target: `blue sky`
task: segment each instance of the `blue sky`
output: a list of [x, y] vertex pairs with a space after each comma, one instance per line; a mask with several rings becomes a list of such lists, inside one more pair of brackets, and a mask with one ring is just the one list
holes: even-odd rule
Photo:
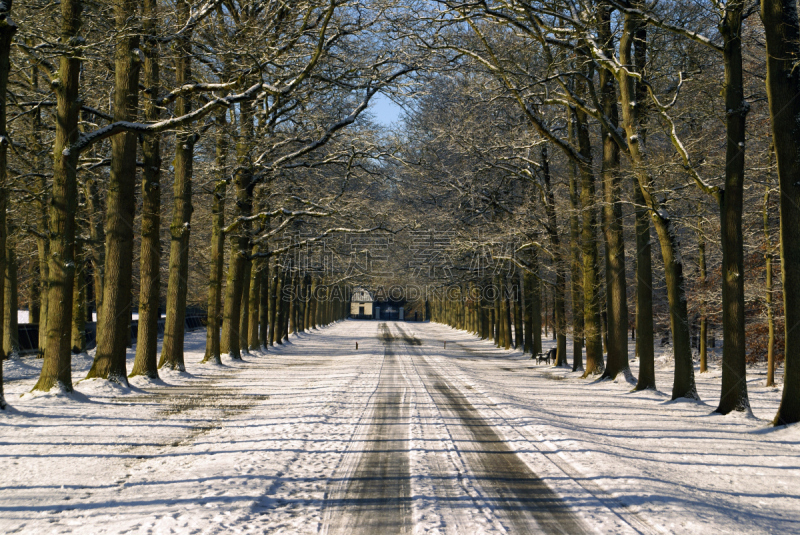
[[369, 109], [374, 115], [377, 122], [388, 127], [394, 122], [398, 121], [402, 112], [402, 109], [386, 97], [381, 94], [377, 94], [371, 101]]

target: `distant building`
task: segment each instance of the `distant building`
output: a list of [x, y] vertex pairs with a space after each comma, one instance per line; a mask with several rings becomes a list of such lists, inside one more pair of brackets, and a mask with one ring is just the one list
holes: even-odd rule
[[383, 321], [404, 321], [404, 307], [406, 303], [405, 298], [394, 299], [384, 294], [379, 290], [375, 295], [374, 307], [375, 315], [375, 319], [379, 319]]
[[352, 318], [363, 319], [374, 319], [374, 309], [373, 311], [374, 298], [371, 292], [363, 288], [355, 288], [352, 293], [351, 300], [351, 311], [350, 315]]

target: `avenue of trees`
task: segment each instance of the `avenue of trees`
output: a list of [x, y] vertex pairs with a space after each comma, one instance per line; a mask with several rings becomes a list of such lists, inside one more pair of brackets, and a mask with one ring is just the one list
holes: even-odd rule
[[[654, 345], [669, 342], [674, 360], [673, 398], [696, 399], [694, 351], [706, 371], [709, 345], [722, 343], [722, 385], [717, 412], [748, 411], [747, 360], [767, 359], [767, 385], [774, 385], [776, 366], [783, 361], [783, 394], [775, 425], [800, 422], [800, 241], [791, 239], [800, 224], [800, 23], [793, 1], [499, 0], [477, 2], [366, 0], [145, 0], [0, 2], [0, 268], [7, 274], [0, 295], [4, 308], [4, 354], [15, 354], [16, 309], [27, 308], [38, 327], [44, 366], [34, 390], [73, 389], [71, 355], [85, 349], [84, 325], [97, 313], [97, 349], [89, 376], [126, 384], [128, 374], [157, 377], [159, 368], [185, 369], [183, 345], [186, 308], [197, 305], [208, 314], [206, 362], [281, 343], [290, 334], [347, 316], [346, 287], [371, 281], [343, 270], [309, 270], [296, 251], [324, 242], [334, 256], [353, 252], [343, 235], [393, 236], [396, 283], [415, 279], [442, 288], [426, 305], [434, 319], [534, 354], [541, 352], [543, 330], [556, 338], [556, 363], [602, 378], [625, 377], [635, 389], [655, 388]], [[406, 268], [415, 262], [406, 229], [447, 234], [448, 265], [424, 274]], [[405, 105], [404, 125], [391, 135], [372, 122], [366, 108], [379, 92]], [[132, 308], [139, 311], [134, 369], [125, 369]], [[639, 358], [639, 377], [633, 377], [628, 361]], [[159, 323], [163, 323], [163, 348], [157, 353]], [[636, 337], [636, 355], [628, 354], [629, 337]]]
[[[60, 2], [3, 3], [3, 151], [5, 232], [11, 289], [25, 280], [24, 304], [16, 291], [5, 305], [7, 320], [21, 305], [29, 309], [32, 323], [38, 323], [43, 369], [34, 390], [73, 390], [71, 354], [85, 350], [84, 327], [91, 307], [97, 315], [97, 347], [89, 376], [126, 384], [128, 374], [156, 377], [160, 366], [184, 370], [183, 345], [187, 303], [208, 304], [208, 360], [219, 362], [221, 351], [239, 359], [242, 350], [282, 343], [289, 332], [331, 322], [346, 315], [342, 300], [285, 299], [286, 287], [314, 286], [317, 296], [342, 289], [336, 274], [312, 279], [292, 264], [292, 249], [338, 233], [357, 233], [382, 228], [362, 203], [378, 151], [369, 119], [359, 119], [377, 92], [413, 70], [403, 54], [391, 48], [385, 28], [391, 3], [313, 0], [299, 2], [212, 0], [203, 1], [117, 0], [110, 2], [67, 0]], [[126, 370], [132, 306], [139, 310], [134, 369]], [[156, 353], [160, 321], [165, 335], [161, 354]], [[4, 352], [15, 353], [15, 337], [10, 336]]]
[[[798, 421], [797, 348], [792, 337], [793, 270], [798, 268], [791, 238], [797, 210], [794, 174], [795, 122], [786, 81], [797, 75], [792, 70], [797, 15], [791, 2], [698, 1], [692, 2], [599, 1], [583, 2], [457, 2], [443, 0], [419, 23], [416, 42], [440, 68], [408, 113], [404, 160], [417, 202], [449, 211], [437, 224], [459, 230], [457, 291], [440, 293], [432, 308], [434, 319], [472, 331], [503, 346], [541, 352], [540, 325], [554, 325], [558, 365], [566, 362], [568, 333], [572, 334], [573, 369], [608, 379], [622, 374], [638, 389], [655, 387], [653, 344], [669, 340], [674, 361], [672, 397], [697, 399], [692, 346], [696, 346], [702, 372], [706, 371], [709, 343], [722, 342], [722, 386], [717, 412], [749, 411], [746, 376], [747, 360], [768, 359], [767, 385], [773, 385], [776, 361], [784, 357], [784, 389], [776, 424]], [[477, 274], [472, 260], [479, 248], [491, 249], [496, 268]], [[634, 335], [640, 375], [634, 379], [629, 367], [628, 338]], [[486, 301], [488, 287], [499, 288], [499, 299]]]

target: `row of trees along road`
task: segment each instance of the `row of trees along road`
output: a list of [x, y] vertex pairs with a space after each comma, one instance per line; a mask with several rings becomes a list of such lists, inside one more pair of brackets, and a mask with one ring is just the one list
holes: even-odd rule
[[[108, 5], [72, 0], [18, 4], [0, 0], [0, 52], [2, 201], [10, 216], [0, 235], [0, 265], [9, 261], [8, 279], [24, 264], [32, 316], [39, 322], [45, 361], [36, 390], [72, 389], [70, 350], [79, 345], [86, 301], [99, 310], [97, 355], [89, 375], [125, 383], [125, 346], [132, 299], [138, 284], [140, 324], [134, 373], [155, 376], [159, 365], [182, 369], [184, 314], [202, 284], [209, 317], [207, 359], [280, 340], [288, 331], [340, 316], [345, 310], [320, 312], [320, 300], [278, 300], [283, 288], [336, 288], [306, 277], [291, 258], [296, 246], [347, 232], [367, 232], [389, 228], [386, 206], [414, 228], [457, 229], [458, 268], [447, 276], [466, 296], [489, 284], [519, 287], [525, 304], [505, 299], [431, 303], [437, 319], [537, 352], [552, 313], [559, 365], [567, 359], [567, 332], [572, 331], [573, 368], [602, 377], [630, 376], [627, 331], [634, 327], [641, 370], [635, 388], [654, 388], [654, 331], [667, 323], [674, 355], [673, 398], [696, 398], [691, 331], [699, 333], [700, 370], [706, 370], [710, 322], [721, 326], [723, 353], [720, 413], [749, 410], [746, 377], [747, 352], [768, 354], [768, 385], [780, 356], [784, 362], [784, 388], [776, 425], [800, 421], [800, 343], [795, 326], [800, 318], [800, 243], [790, 235], [800, 224], [800, 98], [800, 25], [794, 3], [787, 0], [664, 2], [617, 0], [459, 2], [447, 0], [405, 2], [317, 0], [288, 3], [265, 0], [116, 0]], [[409, 106], [404, 128], [391, 151], [362, 114], [377, 91], [392, 91]], [[485, 248], [506, 270], [488, 274], [468, 262]], [[161, 302], [167, 310], [163, 349], [157, 361], [156, 336]], [[307, 237], [290, 243], [280, 241], [288, 231]], [[134, 276], [135, 244], [140, 245], [138, 277]], [[162, 180], [174, 190], [161, 203]], [[159, 278], [166, 267], [169, 275], [164, 296]], [[376, 176], [393, 180], [389, 188], [378, 187]], [[164, 210], [172, 210], [169, 226], [159, 220]], [[511, 341], [511, 319], [522, 339]], [[160, 253], [163, 238], [170, 242], [169, 255]], [[494, 243], [516, 244], [500, 251]]]
[[[510, 346], [510, 320], [531, 326], [530, 350], [538, 350], [540, 287], [551, 293], [559, 363], [565, 362], [568, 330], [573, 332], [574, 368], [609, 379], [624, 373], [639, 389], [654, 387], [654, 327], [668, 322], [674, 355], [673, 398], [697, 398], [692, 351], [692, 328], [699, 332], [700, 371], [706, 371], [709, 317], [721, 326], [723, 345], [721, 398], [716, 412], [749, 411], [746, 376], [747, 351], [768, 353], [768, 384], [773, 384], [776, 355], [783, 349], [785, 369], [783, 395], [775, 425], [800, 421], [800, 350], [796, 336], [799, 257], [792, 231], [798, 227], [797, 176], [798, 73], [790, 66], [798, 59], [797, 14], [792, 2], [697, 1], [689, 3], [610, 0], [535, 2], [504, 0], [477, 3], [441, 0], [417, 22], [417, 44], [436, 57], [437, 72], [410, 114], [403, 161], [418, 202], [450, 210], [429, 226], [460, 228], [461, 272], [458, 291], [434, 305], [434, 317]], [[471, 289], [491, 284], [523, 288], [524, 302], [537, 310], [509, 313], [515, 302], [483, 303]], [[478, 247], [492, 247], [495, 260], [517, 269], [510, 282], [477, 275], [469, 262]], [[641, 375], [634, 382], [628, 364], [627, 334], [634, 326]], [[781, 286], [774, 287], [772, 274], [780, 250]], [[654, 306], [665, 298], [668, 318], [654, 317]], [[774, 297], [782, 295], [784, 322], [781, 326]], [[497, 243], [516, 244], [502, 253]], [[650, 251], [653, 230], [659, 247]], [[528, 348], [527, 333], [517, 343]], [[652, 264], [653, 252], [662, 262]]]
[[[347, 314], [343, 303], [325, 296], [343, 292], [336, 274], [310, 279], [292, 262], [294, 249], [336, 234], [367, 232], [383, 227], [362, 203], [378, 153], [373, 125], [361, 116], [375, 94], [412, 71], [410, 59], [391, 47], [386, 29], [391, 2], [362, 3], [342, 0], [306, 0], [291, 3], [256, 0], [116, 0], [106, 3], [65, 0], [58, 2], [0, 2], [0, 121], [3, 218], [8, 210], [9, 222], [0, 221], [0, 269], [9, 260], [10, 288], [4, 316], [17, 318], [17, 263], [24, 266], [31, 321], [38, 323], [43, 367], [34, 391], [73, 390], [71, 355], [85, 350], [84, 325], [88, 316], [87, 303], [94, 303], [97, 315], [97, 352], [88, 376], [127, 384], [126, 353], [133, 304], [138, 300], [139, 322], [136, 356], [131, 375], [157, 376], [159, 366], [184, 370], [183, 345], [187, 302], [199, 304], [202, 286], [209, 311], [207, 360], [219, 360], [221, 351], [239, 359], [243, 349], [281, 343], [290, 332], [332, 322]], [[160, 307], [166, 301], [163, 350], [156, 354]], [[290, 298], [282, 290], [289, 286], [316, 290]], [[15, 352], [14, 336], [8, 331], [6, 353]], [[172, 196], [162, 195], [163, 188], [172, 186]], [[170, 209], [171, 219], [162, 222], [162, 214]], [[290, 233], [304, 236], [302, 240], [285, 238]]]

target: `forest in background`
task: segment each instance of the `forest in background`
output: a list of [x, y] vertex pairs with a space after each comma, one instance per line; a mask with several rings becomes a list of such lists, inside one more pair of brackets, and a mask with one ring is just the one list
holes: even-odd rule
[[[4, 353], [15, 357], [16, 309], [27, 309], [38, 328], [44, 365], [36, 390], [72, 389], [71, 354], [86, 350], [85, 323], [97, 311], [97, 348], [90, 375], [126, 384], [129, 373], [156, 377], [160, 366], [182, 369], [186, 307], [200, 307], [208, 315], [206, 361], [282, 342], [287, 335], [347, 316], [347, 288], [417, 283], [439, 289], [427, 305], [434, 319], [534, 353], [540, 352], [542, 326], [557, 332], [557, 363], [566, 363], [569, 333], [573, 368], [604, 377], [630, 376], [627, 339], [634, 334], [641, 371], [634, 388], [654, 388], [653, 346], [667, 337], [675, 358], [674, 398], [696, 398], [694, 357], [704, 372], [709, 344], [723, 343], [720, 412], [747, 411], [746, 364], [767, 360], [770, 386], [777, 364], [784, 363], [782, 403], [775, 424], [800, 421], [800, 351], [797, 339], [800, 245], [792, 236], [800, 224], [800, 102], [794, 103], [800, 90], [800, 28], [794, 2], [585, 0], [463, 2], [371, 0], [181, 0], [21, 2], [0, 1], [0, 167], [4, 266]], [[380, 92], [405, 108], [402, 125], [388, 130], [369, 116], [370, 101]], [[352, 269], [347, 259], [379, 244], [387, 264], [382, 270]], [[132, 310], [139, 311], [136, 364], [127, 371], [125, 357]], [[326, 256], [311, 269], [302, 252], [324, 246]], [[157, 355], [158, 321], [163, 321], [164, 349]]]

